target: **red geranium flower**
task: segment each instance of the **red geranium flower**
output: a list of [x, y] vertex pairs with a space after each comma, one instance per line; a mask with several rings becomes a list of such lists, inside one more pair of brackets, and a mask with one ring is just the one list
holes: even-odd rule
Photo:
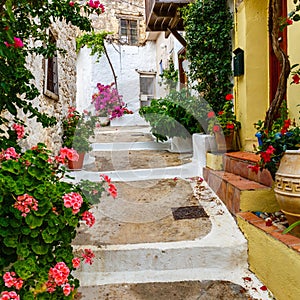
[[212, 111], [210, 111], [209, 113], [208, 111], [207, 117], [209, 118], [213, 118], [215, 115], [216, 114]]
[[214, 133], [215, 132], [219, 132], [220, 130], [220, 126], [218, 125], [214, 125], [213, 128]]
[[229, 101], [233, 99], [234, 98], [232, 94], [227, 94], [225, 97], [226, 100]]
[[223, 115], [224, 111], [219, 111], [218, 114], [219, 116]]
[[300, 78], [298, 74], [296, 74], [291, 78], [293, 79], [293, 83], [298, 84], [299, 84], [300, 80]]
[[229, 129], [234, 129], [234, 124], [228, 123], [227, 125], [226, 123], [226, 128]]

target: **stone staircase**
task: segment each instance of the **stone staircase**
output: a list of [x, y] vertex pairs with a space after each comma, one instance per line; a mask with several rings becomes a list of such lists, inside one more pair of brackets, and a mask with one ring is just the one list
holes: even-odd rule
[[[209, 186], [218, 178], [224, 177], [218, 171], [204, 168], [204, 174], [208, 181], [208, 186], [204, 181], [200, 188], [192, 178], [202, 175], [198, 157], [203, 160], [203, 155], [190, 153], [190, 161], [186, 161], [189, 154], [179, 155], [183, 162], [172, 167], [162, 160], [150, 167], [123, 169], [124, 165], [118, 165], [120, 161], [143, 161], [140, 157], [142, 151], [152, 151], [149, 155], [154, 159], [156, 155], [162, 155], [171, 148], [169, 144], [156, 143], [150, 135], [148, 127], [129, 128], [125, 127], [116, 129], [108, 127], [100, 130], [93, 144], [93, 151], [85, 161], [85, 169], [71, 173], [75, 181], [82, 179], [99, 180], [99, 175], [104, 173], [111, 177], [117, 186], [128, 185], [124, 191], [131, 191], [131, 196], [120, 189], [119, 197], [115, 199], [101, 199], [101, 203], [93, 209], [97, 221], [94, 227], [85, 229], [79, 234], [80, 240], [75, 240], [73, 247], [78, 256], [86, 248], [92, 249], [95, 254], [94, 264], [81, 266], [74, 274], [80, 281], [81, 300], [121, 299], [131, 284], [157, 284], [166, 283], [172, 286], [173, 295], [180, 292], [180, 283], [184, 282], [188, 285], [196, 281], [220, 283], [227, 282], [238, 285], [240, 291], [244, 289], [255, 299], [272, 299], [268, 293], [259, 289], [262, 284], [248, 269], [247, 256], [247, 242], [230, 213]], [[176, 220], [172, 217], [172, 210], [177, 207], [193, 207], [203, 208], [208, 217], [206, 219], [200, 218]], [[103, 172], [97, 163], [97, 155], [110, 156], [113, 161], [112, 168]], [[222, 291], [209, 298], [205, 290], [201, 292], [204, 299], [219, 299]], [[128, 299], [150, 299], [149, 294], [136, 297], [131, 295]], [[157, 295], [153, 299], [161, 300], [170, 299], [170, 295], [164, 297]], [[158, 190], [157, 195], [150, 189], [154, 186]], [[161, 185], [167, 181], [169, 190]], [[226, 299], [233, 299], [232, 294], [228, 294]], [[171, 299], [195, 299], [193, 298], [177, 298]], [[184, 190], [187, 195], [180, 196]], [[109, 165], [107, 160], [103, 168]], [[143, 203], [144, 196], [148, 200]], [[263, 188], [270, 189], [258, 183]], [[235, 299], [249, 299], [245, 297]], [[119, 292], [117, 296], [116, 288]]]
[[208, 184], [212, 189], [224, 203], [230, 212], [234, 215], [241, 211], [251, 211], [274, 212], [279, 210], [279, 208], [272, 189], [273, 181], [270, 174], [266, 170], [260, 171], [257, 174], [247, 167], [253, 165], [260, 159], [255, 153], [241, 152], [228, 152], [230, 153], [218, 154], [208, 153], [207, 161], [207, 165], [203, 170], [203, 175]]

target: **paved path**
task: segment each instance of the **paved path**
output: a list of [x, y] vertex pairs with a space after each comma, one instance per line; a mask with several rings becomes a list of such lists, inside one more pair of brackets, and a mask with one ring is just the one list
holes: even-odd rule
[[74, 251], [81, 251], [85, 248], [91, 248], [97, 256], [92, 266], [84, 266], [75, 274], [81, 281], [80, 295], [77, 299], [88, 300], [98, 299], [125, 300], [177, 300], [204, 299], [208, 300], [223, 299], [274, 299], [261, 289], [262, 283], [248, 270], [247, 259], [247, 243], [225, 206], [205, 183], [198, 180], [199, 166], [192, 153], [172, 153], [168, 151], [171, 147], [169, 143], [156, 143], [149, 131], [149, 127], [104, 127], [99, 130], [93, 144], [93, 153], [86, 159], [84, 170], [73, 172], [76, 180], [84, 179], [98, 180], [99, 174], [104, 173], [110, 176], [119, 189], [119, 197], [114, 200], [105, 196], [99, 205], [93, 208], [97, 221], [94, 227], [80, 229], [78, 236], [74, 242]]

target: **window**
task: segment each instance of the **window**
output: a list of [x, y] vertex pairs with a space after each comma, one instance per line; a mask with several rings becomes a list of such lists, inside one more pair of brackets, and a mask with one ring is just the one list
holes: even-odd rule
[[[58, 98], [58, 65], [57, 56], [56, 53], [53, 57], [49, 57], [49, 58], [45, 60], [45, 75], [44, 90], [44, 94], [49, 97], [57, 100]], [[56, 44], [56, 40], [54, 36], [50, 31], [49, 34], [49, 39], [51, 43]]]
[[151, 102], [151, 98], [152, 100], [154, 98], [155, 90], [155, 74], [140, 74], [140, 103], [141, 107], [144, 106], [149, 106]]
[[136, 20], [124, 19], [120, 19], [120, 40], [122, 43], [126, 43], [130, 45], [137, 45], [138, 43], [138, 21]]

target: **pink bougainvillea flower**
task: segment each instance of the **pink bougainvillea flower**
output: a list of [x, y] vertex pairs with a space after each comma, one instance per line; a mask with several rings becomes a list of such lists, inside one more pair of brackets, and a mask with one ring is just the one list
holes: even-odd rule
[[214, 125], [213, 128], [213, 132], [219, 132], [221, 129], [219, 125]]
[[4, 41], [4, 43], [6, 47], [10, 47], [12, 45], [10, 44], [6, 41]]
[[84, 220], [86, 222], [87, 226], [92, 227], [95, 223], [95, 219], [94, 215], [90, 212], [89, 211], [85, 211], [82, 215], [82, 220]]
[[79, 212], [82, 204], [83, 203], [83, 199], [81, 195], [80, 194], [75, 192], [70, 192], [72, 193], [65, 194], [63, 197], [64, 202], [64, 206], [67, 208], [72, 208], [72, 213], [75, 214]]
[[14, 37], [14, 45], [12, 45], [16, 48], [22, 48], [24, 45], [21, 39], [17, 37]]
[[72, 259], [72, 263], [74, 268], [78, 268], [80, 266], [80, 262], [81, 262], [80, 258], [76, 258], [78, 257]]
[[17, 200], [15, 204], [14, 203], [14, 208], [15, 208], [22, 212], [22, 216], [25, 217], [26, 217], [28, 213], [32, 210], [37, 211], [38, 209], [38, 201], [31, 196], [25, 193], [24, 195], [20, 196], [17, 197]]
[[299, 84], [300, 80], [300, 76], [297, 74], [296, 74], [291, 78], [293, 79], [293, 83], [298, 84]]
[[227, 94], [225, 97], [226, 100], [228, 101], [233, 99], [234, 98], [232, 94]]
[[216, 114], [212, 111], [211, 111], [207, 113], [207, 117], [209, 118], [213, 118], [215, 115]]
[[85, 260], [84, 262], [91, 265], [93, 263], [92, 259], [96, 256], [95, 255], [92, 251], [93, 250], [88, 249], [84, 249], [84, 254], [83, 252], [82, 256]]

